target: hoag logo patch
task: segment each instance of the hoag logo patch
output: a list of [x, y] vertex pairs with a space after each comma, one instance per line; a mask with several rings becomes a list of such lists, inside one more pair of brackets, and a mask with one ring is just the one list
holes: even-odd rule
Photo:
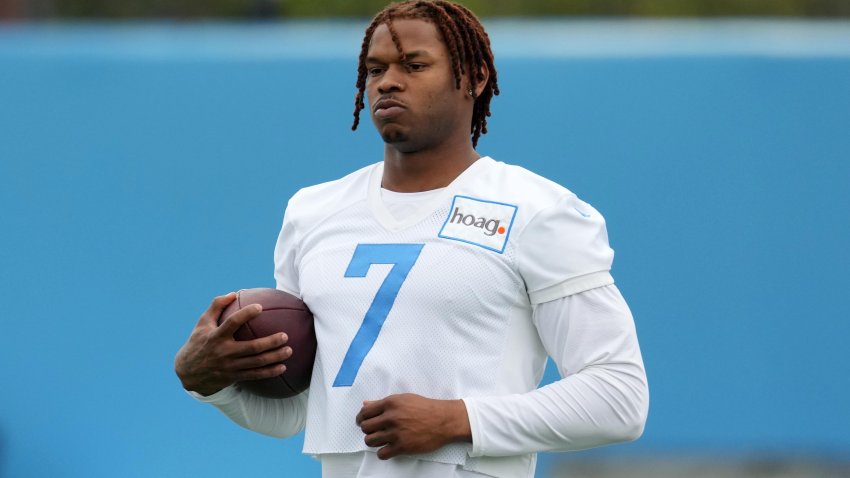
[[465, 196], [455, 195], [448, 215], [437, 237], [470, 243], [500, 253], [504, 251], [517, 210], [517, 206], [493, 201], [488, 201]]

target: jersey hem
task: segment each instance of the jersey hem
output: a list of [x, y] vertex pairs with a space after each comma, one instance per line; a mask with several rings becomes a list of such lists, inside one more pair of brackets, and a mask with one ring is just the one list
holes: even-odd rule
[[[372, 448], [366, 447], [354, 449], [347, 449], [331, 451], [319, 451], [305, 446], [302, 449], [302, 454], [309, 455], [320, 460], [322, 455], [347, 454], [366, 452], [377, 453], [378, 448]], [[459, 461], [455, 460], [436, 459], [436, 457], [428, 455], [402, 455], [420, 460], [453, 465], [457, 465], [462, 467], [466, 467], [466, 460]], [[467, 453], [466, 458], [469, 458], [469, 453]]]

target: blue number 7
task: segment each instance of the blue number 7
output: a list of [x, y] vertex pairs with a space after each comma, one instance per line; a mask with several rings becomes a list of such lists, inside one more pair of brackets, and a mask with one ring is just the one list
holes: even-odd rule
[[350, 345], [332, 387], [342, 387], [351, 386], [363, 361], [373, 346], [390, 311], [401, 287], [419, 256], [424, 244], [359, 244], [356, 248], [350, 263], [344, 275], [346, 277], [366, 277], [371, 264], [394, 264], [378, 290], [372, 303], [366, 313], [362, 323]]

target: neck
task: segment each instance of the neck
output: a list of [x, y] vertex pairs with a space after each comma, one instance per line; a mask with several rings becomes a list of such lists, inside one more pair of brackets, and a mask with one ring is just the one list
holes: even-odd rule
[[401, 152], [390, 144], [385, 144], [384, 163], [384, 168], [382, 180], [382, 187], [397, 192], [420, 192], [444, 187], [448, 185], [480, 157], [473, 147], [467, 136], [463, 144], [445, 144], [436, 148], [413, 152]]

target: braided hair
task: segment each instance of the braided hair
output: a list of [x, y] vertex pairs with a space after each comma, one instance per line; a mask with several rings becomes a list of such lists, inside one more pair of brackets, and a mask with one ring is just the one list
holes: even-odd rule
[[366, 29], [360, 53], [356, 86], [358, 90], [355, 100], [354, 119], [352, 130], [356, 130], [359, 123], [359, 112], [365, 108], [364, 98], [367, 76], [366, 58], [373, 33], [379, 25], [386, 24], [402, 61], [405, 57], [398, 35], [391, 22], [396, 19], [423, 19], [432, 23], [437, 27], [450, 54], [456, 89], [460, 89], [463, 76], [469, 73], [470, 89], [474, 92], [478, 84], [485, 79], [481, 71], [485, 65], [490, 74], [482, 93], [475, 99], [471, 124], [472, 143], [475, 148], [480, 136], [487, 133], [487, 117], [491, 116], [490, 109], [490, 102], [493, 96], [499, 94], [497, 79], [489, 38], [478, 18], [468, 9], [458, 4], [442, 0], [410, 0], [404, 2], [390, 4], [376, 15]]

